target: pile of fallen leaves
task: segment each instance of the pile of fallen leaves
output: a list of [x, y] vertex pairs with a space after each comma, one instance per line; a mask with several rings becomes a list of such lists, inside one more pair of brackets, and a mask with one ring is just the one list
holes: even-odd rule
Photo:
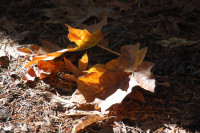
[[[71, 1], [58, 0], [52, 1], [45, 0], [41, 1], [35, 0], [26, 1], [4, 0], [0, 2], [0, 53], [0, 131], [5, 132], [110, 132], [186, 132], [186, 130], [193, 132], [198, 132], [199, 128], [200, 117], [199, 113], [200, 107], [199, 99], [200, 94], [199, 83], [200, 76], [199, 71], [200, 65], [199, 55], [200, 51], [199, 42], [199, 17], [200, 5], [198, 0], [159, 1], [155, 0], [147, 1], [140, 1], [119, 0], [103, 1], [99, 0]], [[157, 85], [155, 90], [155, 81], [152, 73], [155, 76]], [[155, 66], [150, 73], [150, 70], [153, 66], [154, 62]], [[65, 33], [69, 31], [69, 36]], [[70, 25], [65, 26], [66, 23]]]
[[[32, 60], [27, 63], [24, 67], [28, 67], [27, 74], [23, 74], [23, 83], [28, 81], [35, 82], [38, 78], [45, 81], [51, 77], [51, 81], [55, 80], [59, 77], [63, 77], [68, 84], [77, 84], [77, 88], [69, 100], [64, 100], [64, 106], [70, 113], [66, 115], [83, 115], [84, 117], [74, 123], [71, 129], [72, 132], [76, 132], [95, 122], [106, 119], [112, 118], [111, 111], [119, 110], [120, 104], [126, 96], [130, 97], [143, 103], [145, 102], [143, 94], [139, 91], [134, 91], [134, 87], [139, 86], [147, 91], [154, 92], [155, 84], [155, 78], [151, 75], [150, 70], [153, 66], [153, 63], [145, 61], [143, 61], [148, 48], [146, 47], [140, 50], [139, 49], [140, 44], [132, 45], [134, 44], [124, 45], [121, 49], [121, 53], [118, 58], [110, 61], [105, 64], [94, 64], [88, 68], [89, 64], [89, 58], [86, 52], [78, 62], [78, 66], [76, 66], [68, 59], [62, 56], [69, 52], [86, 50], [92, 47], [97, 46], [107, 49], [99, 43], [103, 40], [104, 36], [101, 32], [101, 28], [98, 28], [94, 33], [90, 33], [87, 29], [82, 30], [73, 28], [67, 25], [69, 30], [68, 38], [72, 42], [76, 42], [76, 47], [70, 46], [68, 48], [60, 50], [56, 52], [40, 55], [42, 54], [29, 54], [29, 57], [32, 57]], [[31, 50], [28, 48], [22, 48], [17, 50], [21, 51], [26, 52]], [[72, 88], [64, 88], [65, 91]], [[91, 113], [88, 116], [88, 110]], [[116, 52], [109, 50], [114, 53]], [[124, 116], [119, 116], [122, 118]], [[73, 111], [69, 111], [70, 110], [75, 110]], [[58, 75], [57, 77], [54, 75]], [[131, 93], [132, 91], [135, 93]]]

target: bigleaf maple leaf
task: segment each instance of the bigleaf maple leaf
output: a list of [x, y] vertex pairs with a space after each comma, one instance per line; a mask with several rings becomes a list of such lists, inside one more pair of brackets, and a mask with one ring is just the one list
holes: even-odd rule
[[104, 36], [101, 32], [101, 29], [98, 29], [93, 33], [88, 32], [86, 29], [82, 30], [78, 29], [75, 29], [67, 25], [65, 26], [68, 26], [69, 32], [68, 37], [71, 42], [75, 42], [77, 45], [77, 46], [73, 48], [69, 48], [63, 49], [59, 51], [47, 54], [46, 54], [42, 56], [33, 57], [33, 59], [24, 66], [27, 67], [38, 62], [42, 60], [52, 60], [62, 55], [67, 52], [76, 51], [86, 50], [87, 49], [96, 46], [102, 40], [105, 35]]
[[[147, 47], [139, 50], [140, 43], [135, 45], [126, 45], [121, 48], [121, 55], [116, 59], [110, 61], [104, 65], [95, 66], [86, 71], [85, 70], [85, 75], [78, 77], [76, 81], [78, 86], [78, 90], [82, 96], [84, 97], [86, 101], [94, 104], [101, 108], [101, 111], [105, 111], [111, 106], [117, 103], [121, 103], [121, 102], [128, 94], [132, 92], [132, 87], [139, 86], [146, 90], [151, 91], [149, 92], [154, 92], [155, 84], [155, 80], [150, 73], [150, 69], [152, 68], [154, 64], [150, 62], [144, 61], [143, 60], [147, 51]], [[75, 100], [77, 99], [72, 98], [74, 102], [80, 102]]]

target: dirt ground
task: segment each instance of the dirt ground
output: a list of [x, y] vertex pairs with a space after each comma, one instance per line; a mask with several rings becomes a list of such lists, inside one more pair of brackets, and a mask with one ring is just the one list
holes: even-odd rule
[[[157, 0], [126, 0], [122, 1], [104, 0], [78, 0], [74, 1], [54, 0], [55, 1], [47, 0], [21, 0], [17, 1], [11, 0], [0, 0], [0, 128], [1, 132], [69, 132], [74, 125], [74, 121], [81, 119], [84, 115], [69, 115], [73, 109], [69, 110], [59, 100], [58, 98], [69, 99], [76, 88], [76, 84], [72, 84], [67, 82], [62, 79], [52, 80], [47, 82], [37, 79], [33, 82], [27, 82], [23, 81], [23, 74], [27, 73], [24, 66], [29, 60], [28, 55], [23, 55], [14, 47], [30, 47], [32, 44], [44, 46], [44, 42], [40, 40], [46, 40], [55, 44], [61, 48], [66, 48], [70, 43], [68, 36], [68, 28], [64, 25], [67, 24], [75, 28], [83, 29], [89, 26], [102, 21], [103, 17], [107, 16], [107, 23], [102, 27], [102, 32], [107, 34], [105, 38], [109, 41], [106, 47], [118, 53], [123, 45], [140, 43], [142, 48], [148, 46], [148, 51], [144, 60], [153, 62], [155, 65], [151, 71], [156, 80], [156, 88], [154, 93], [147, 92], [140, 88], [138, 88], [143, 94], [145, 99], [145, 103], [127, 98], [120, 105], [122, 109], [112, 111], [113, 118], [98, 121], [86, 127], [78, 132], [96, 132], [105, 133], [113, 132], [117, 133], [130, 132], [152, 132], [156, 133], [191, 132], [200, 132], [200, 2], [197, 0], [167, 0], [163, 1]], [[97, 47], [87, 50], [90, 57], [89, 61], [90, 65], [106, 62], [117, 57], [116, 55]], [[85, 52], [73, 52], [79, 57]], [[55, 48], [44, 47], [51, 52], [55, 50]], [[57, 101], [51, 99], [53, 96], [57, 96]], [[64, 56], [71, 57], [70, 53]]]

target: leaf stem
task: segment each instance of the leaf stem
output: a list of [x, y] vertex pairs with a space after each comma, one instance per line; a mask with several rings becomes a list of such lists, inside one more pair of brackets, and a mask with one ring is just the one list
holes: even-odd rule
[[96, 46], [100, 46], [99, 47], [106, 50], [119, 56], [120, 56], [120, 54], [114, 51], [103, 46], [99, 44]]

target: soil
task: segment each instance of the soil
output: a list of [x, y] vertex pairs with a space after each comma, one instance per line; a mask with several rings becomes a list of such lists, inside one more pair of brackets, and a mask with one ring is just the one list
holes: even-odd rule
[[[0, 128], [1, 132], [69, 132], [74, 125], [74, 121], [81, 119], [84, 115], [66, 115], [68, 110], [60, 103], [51, 100], [53, 95], [65, 99], [70, 99], [76, 88], [76, 84], [51, 80], [47, 82], [39, 79], [34, 80], [34, 82], [24, 82], [23, 77], [27, 69], [23, 67], [29, 61], [29, 55], [21, 55], [16, 49], [10, 50], [16, 46], [25, 47], [30, 47], [32, 44], [45, 47], [41, 40], [46, 40], [55, 44], [61, 48], [65, 48], [72, 44], [67, 37], [68, 33], [68, 28], [64, 25], [67, 24], [75, 28], [82, 29], [101, 21], [106, 14], [107, 18], [107, 23], [102, 28], [102, 32], [107, 34], [105, 37], [109, 42], [106, 47], [119, 53], [121, 47], [127, 44], [133, 44], [140, 43], [140, 48], [149, 47], [144, 61], [152, 61], [155, 65], [152, 70], [152, 74], [155, 76], [156, 82], [155, 92], [151, 93], [138, 88], [143, 93], [146, 103], [128, 98], [124, 99], [119, 108], [112, 111], [113, 119], [103, 120], [98, 121], [86, 127], [78, 132], [152, 132], [156, 133], [181, 132], [200, 132], [200, 46], [200, 2], [196, 0], [191, 1], [187, 0], [178, 0], [174, 1], [168, 0], [163, 1], [153, 0], [146, 1], [142, 0], [132, 1], [134, 0], [116, 1], [99, 0], [71, 1], [57, 0], [53, 1], [43, 0], [17, 1], [11, 0], [7, 1], [1, 0], [0, 3], [0, 91]], [[95, 47], [87, 50], [89, 57], [89, 66], [99, 63], [105, 63], [119, 56], [98, 47]], [[76, 57], [75, 63], [82, 56], [85, 51], [80, 52], [68, 53], [65, 57], [71, 58]], [[55, 50], [55, 48], [47, 48], [50, 50]]]

